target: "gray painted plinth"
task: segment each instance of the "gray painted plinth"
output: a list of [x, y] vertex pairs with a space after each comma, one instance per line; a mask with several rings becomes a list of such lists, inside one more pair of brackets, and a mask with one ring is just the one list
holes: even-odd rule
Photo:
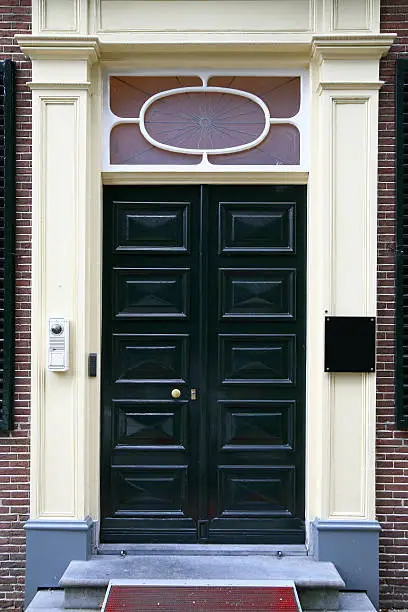
[[324, 521], [316, 519], [311, 526], [312, 532], [313, 555], [316, 560], [333, 562], [344, 580], [347, 590], [353, 590], [366, 591], [372, 603], [377, 609], [379, 605], [379, 538], [380, 526], [377, 521]]
[[30, 519], [25, 525], [27, 550], [26, 555], [26, 583], [25, 604], [28, 605], [36, 593], [39, 587], [57, 587], [59, 580], [72, 559], [88, 560], [91, 554], [93, 521], [89, 518], [83, 521], [50, 521]]
[[98, 608], [110, 579], [182, 579], [255, 580], [294, 580], [301, 599], [307, 591], [314, 590], [314, 597], [310, 596], [311, 610], [326, 609], [329, 598], [334, 610], [338, 609], [338, 591], [344, 588], [344, 583], [333, 564], [328, 562], [322, 563], [307, 557], [288, 556], [280, 559], [264, 555], [218, 555], [214, 556], [182, 555], [147, 555], [141, 556], [116, 557], [108, 556], [97, 556], [86, 562], [76, 561], [71, 562], [59, 583], [65, 593], [65, 608]]

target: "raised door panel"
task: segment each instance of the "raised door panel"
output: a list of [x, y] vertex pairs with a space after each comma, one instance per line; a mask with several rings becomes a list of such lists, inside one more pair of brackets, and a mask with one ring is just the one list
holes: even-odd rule
[[188, 253], [189, 230], [190, 224], [189, 218], [191, 213], [190, 202], [184, 202], [152, 201], [153, 202], [138, 201], [131, 202], [118, 202], [114, 210], [114, 251], [132, 253], [165, 253], [169, 255], [177, 253]]
[[[266, 253], [293, 253], [295, 249], [295, 202], [262, 202], [254, 199], [254, 201], [247, 201], [219, 202], [218, 215], [219, 234], [218, 239], [220, 254], [230, 253], [251, 255]], [[252, 195], [256, 197], [259, 188], [255, 188]]]
[[295, 335], [267, 335], [263, 334], [253, 335], [247, 334], [233, 335], [219, 334], [219, 367], [221, 384], [262, 385], [280, 384], [289, 385], [294, 384], [296, 375], [295, 358], [296, 351], [295, 344]]
[[295, 319], [296, 315], [295, 289], [296, 285], [296, 269], [228, 268], [219, 270], [220, 300], [220, 318], [260, 319], [264, 320]]
[[113, 272], [114, 296], [114, 317], [119, 318], [137, 319], [142, 318], [189, 318], [189, 269], [180, 268], [176, 269], [158, 268], [115, 268]]
[[187, 446], [187, 418], [188, 402], [184, 401], [177, 402], [162, 400], [115, 400], [112, 404], [113, 410], [116, 414], [112, 441], [115, 448], [144, 449], [159, 449], [163, 447], [167, 449], [186, 450]]
[[113, 347], [112, 376], [115, 384], [148, 385], [157, 384], [164, 385], [187, 383], [190, 358], [189, 343], [190, 336], [186, 334], [175, 335], [163, 334], [153, 334], [149, 335], [139, 334], [113, 334]]
[[294, 414], [296, 410], [296, 402], [292, 400], [282, 401], [272, 400], [268, 401], [256, 400], [240, 400], [236, 401], [220, 400], [218, 404], [218, 421], [217, 426], [219, 434], [218, 443], [218, 448], [223, 451], [250, 451], [257, 452], [261, 451], [282, 450], [292, 451], [294, 447]]

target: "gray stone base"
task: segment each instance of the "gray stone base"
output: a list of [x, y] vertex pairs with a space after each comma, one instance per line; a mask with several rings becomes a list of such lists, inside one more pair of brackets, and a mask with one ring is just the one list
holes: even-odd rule
[[27, 549], [26, 556], [26, 584], [25, 605], [27, 606], [35, 595], [39, 587], [58, 587], [59, 580], [67, 567], [72, 560], [89, 560], [92, 550], [92, 540], [93, 522], [90, 517], [83, 521], [58, 521], [30, 520], [25, 524]]
[[240, 581], [243, 585], [251, 580], [261, 581], [265, 584], [272, 581], [293, 581], [298, 591], [300, 599], [311, 610], [339, 610], [339, 591], [344, 589], [345, 584], [332, 563], [318, 562], [308, 557], [299, 557], [293, 556], [281, 557], [266, 555], [251, 555], [247, 552], [240, 556], [216, 554], [212, 556], [206, 555], [171, 555], [146, 554], [142, 556], [132, 555], [122, 557], [118, 555], [98, 555], [87, 561], [72, 561], [59, 582], [65, 593], [65, 608], [100, 609], [109, 580], [131, 580], [138, 582], [149, 580], [160, 582], [164, 580], [179, 584], [185, 581], [199, 583], [203, 581], [222, 580], [227, 584], [232, 581]]
[[331, 561], [336, 567], [346, 584], [346, 590], [357, 591], [366, 591], [373, 605], [378, 609], [379, 603], [379, 538], [380, 526], [377, 521], [324, 521], [316, 519], [311, 526], [312, 551], [315, 559], [321, 561]]
[[[85, 608], [66, 608], [64, 605], [64, 595], [63, 591], [40, 591], [34, 598], [26, 612], [94, 612], [94, 609]], [[344, 592], [340, 593], [338, 610], [341, 612], [375, 612], [374, 608], [365, 594], [356, 592]], [[303, 607], [303, 612], [313, 612], [313, 611]], [[388, 612], [408, 612], [407, 610], [391, 611]], [[327, 608], [325, 612], [335, 612]]]

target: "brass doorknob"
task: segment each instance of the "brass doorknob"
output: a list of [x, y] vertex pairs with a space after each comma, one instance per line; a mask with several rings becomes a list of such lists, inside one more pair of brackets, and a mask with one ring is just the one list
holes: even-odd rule
[[181, 394], [181, 391], [178, 389], [176, 388], [171, 391], [171, 395], [173, 399], [177, 399], [180, 398]]

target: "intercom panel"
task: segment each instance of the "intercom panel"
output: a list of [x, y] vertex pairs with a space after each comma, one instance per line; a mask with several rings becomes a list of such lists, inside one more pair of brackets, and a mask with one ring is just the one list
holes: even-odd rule
[[69, 368], [69, 321], [63, 318], [53, 317], [48, 319], [47, 366], [48, 370], [53, 371], [67, 371]]

